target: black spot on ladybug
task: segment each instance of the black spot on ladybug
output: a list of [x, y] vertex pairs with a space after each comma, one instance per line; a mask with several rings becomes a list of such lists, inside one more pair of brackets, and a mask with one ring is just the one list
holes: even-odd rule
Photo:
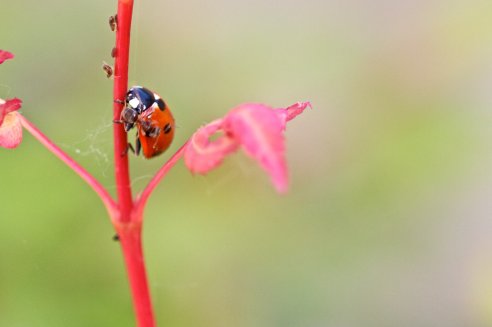
[[119, 241], [120, 239], [118, 234], [115, 234], [112, 239], [114, 240], [112, 241]]
[[141, 148], [141, 142], [139, 138], [138, 139], [138, 135], [137, 133], [136, 145], [135, 154], [138, 156], [140, 154]]
[[165, 102], [160, 98], [156, 100], [156, 102], [160, 110], [163, 111], [165, 110]]
[[165, 125], [163, 129], [165, 134], [168, 134], [170, 131], [171, 133], [172, 127], [169, 123]]

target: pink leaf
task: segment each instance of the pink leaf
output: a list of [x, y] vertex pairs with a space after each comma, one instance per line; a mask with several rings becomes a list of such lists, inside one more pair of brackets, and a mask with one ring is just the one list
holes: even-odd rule
[[285, 154], [284, 137], [282, 132], [284, 128], [283, 122], [272, 108], [259, 104], [246, 104], [233, 109], [225, 118], [223, 127], [226, 132], [232, 135], [243, 147], [246, 153], [258, 161], [258, 162], [269, 174], [278, 192], [286, 192], [288, 187], [287, 169], [285, 159]]
[[[226, 156], [234, 151], [241, 145], [247, 154], [256, 160], [270, 176], [274, 185], [279, 192], [286, 192], [288, 187], [287, 167], [285, 159], [284, 131], [286, 123], [304, 111], [306, 107], [310, 106], [309, 102], [295, 104], [285, 109], [274, 109], [268, 106], [260, 104], [243, 104], [233, 109], [222, 119], [217, 120], [199, 129], [191, 138], [185, 150], [184, 157], [186, 166], [194, 173], [204, 174], [220, 165]], [[217, 134], [220, 135], [214, 140], [210, 139]]]
[[0, 127], [2, 124], [5, 116], [9, 113], [20, 109], [22, 104], [21, 100], [17, 98], [16, 98], [8, 100], [4, 101], [5, 100], [0, 99]]
[[17, 112], [11, 112], [5, 116], [3, 123], [0, 127], [0, 147], [10, 148], [11, 149], [17, 147], [21, 143], [22, 139], [22, 126]]
[[216, 133], [220, 133], [221, 131], [222, 120], [217, 120], [201, 128], [196, 132], [192, 136], [184, 154], [185, 163], [191, 172], [196, 173], [204, 174], [221, 164], [226, 155], [236, 150], [238, 146], [237, 142], [226, 135], [221, 135], [213, 141], [209, 139]]
[[0, 48], [0, 64], [1, 64], [5, 61], [9, 59], [15, 58], [13, 57], [15, 56], [11, 53], [7, 51], [1, 50]]

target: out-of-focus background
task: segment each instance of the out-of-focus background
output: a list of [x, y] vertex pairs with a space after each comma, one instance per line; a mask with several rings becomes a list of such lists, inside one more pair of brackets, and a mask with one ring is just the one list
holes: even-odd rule
[[[492, 326], [492, 111], [492, 2], [477, 0], [393, 1], [389, 0], [179, 1], [136, 0], [132, 39], [130, 83], [144, 85], [161, 94], [171, 106], [179, 127], [171, 150], [154, 160], [131, 157], [132, 182], [138, 192], [161, 164], [201, 125], [223, 115], [233, 106], [245, 102], [260, 102], [279, 107], [310, 99], [314, 108], [290, 123], [286, 134], [292, 190], [285, 196], [276, 194], [265, 173], [242, 153], [229, 157], [221, 168], [205, 177], [191, 175], [180, 162], [151, 197], [145, 219], [145, 251], [157, 318], [160, 326], [313, 327], [404, 326]], [[15, 151], [0, 149], [0, 326], [134, 326], [133, 315], [119, 244], [112, 241], [113, 231], [100, 200], [82, 180], [26, 133], [24, 143]], [[114, 192], [111, 118], [112, 84], [100, 70], [103, 60], [110, 63], [114, 37], [106, 21], [116, 10], [116, 1], [3, 0], [0, 6], [0, 48], [14, 52], [16, 59], [0, 65], [0, 98], [19, 96], [25, 101], [21, 112]]]

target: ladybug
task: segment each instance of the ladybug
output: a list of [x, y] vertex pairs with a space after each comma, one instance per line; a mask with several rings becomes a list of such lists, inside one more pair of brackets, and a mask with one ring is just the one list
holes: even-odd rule
[[[138, 155], [142, 151], [145, 158], [150, 159], [164, 152], [170, 145], [174, 137], [175, 121], [169, 108], [159, 95], [142, 86], [133, 86], [128, 90], [125, 100], [125, 107], [121, 114], [121, 120], [117, 121], [124, 124], [126, 133], [136, 126], [137, 130], [137, 135], [135, 147], [135, 154]], [[133, 149], [130, 143], [128, 148]]]

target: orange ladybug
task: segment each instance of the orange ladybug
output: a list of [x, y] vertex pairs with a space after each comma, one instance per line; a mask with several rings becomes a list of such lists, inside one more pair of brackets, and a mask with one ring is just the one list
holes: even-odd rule
[[[141, 149], [145, 158], [150, 159], [164, 152], [170, 145], [174, 137], [175, 121], [169, 108], [159, 95], [146, 88], [139, 86], [134, 86], [126, 93], [125, 108], [122, 112], [120, 122], [124, 124], [125, 129], [127, 132], [136, 125], [137, 129], [137, 135], [134, 154], [139, 155]], [[128, 148], [132, 149], [131, 143]]]

